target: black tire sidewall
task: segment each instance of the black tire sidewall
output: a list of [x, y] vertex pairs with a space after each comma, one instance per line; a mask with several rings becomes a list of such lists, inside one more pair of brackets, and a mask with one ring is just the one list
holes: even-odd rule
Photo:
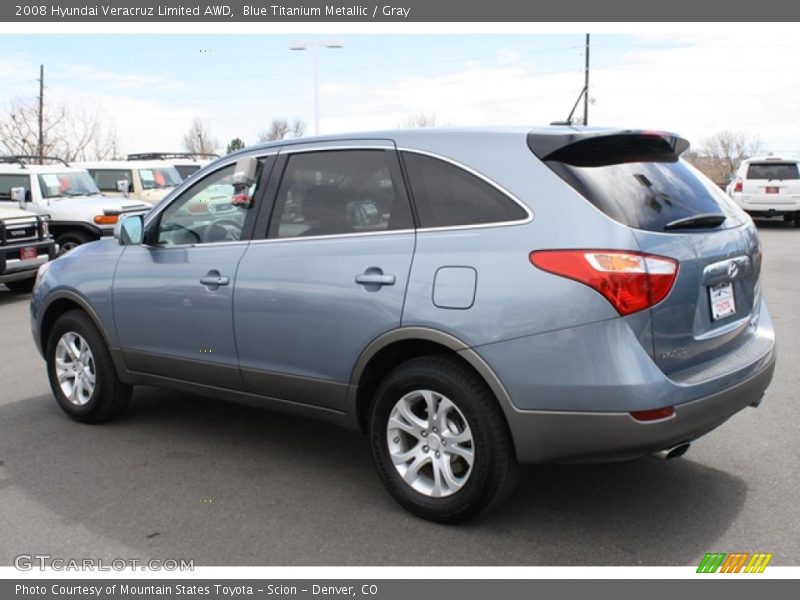
[[[370, 441], [376, 467], [389, 492], [400, 504], [419, 516], [437, 521], [454, 522], [478, 512], [486, 503], [492, 469], [495, 461], [495, 448], [490, 431], [486, 426], [486, 407], [480, 403], [487, 398], [476, 395], [476, 390], [463, 381], [438, 372], [434, 368], [408, 364], [391, 373], [377, 391], [369, 422]], [[402, 478], [393, 464], [387, 443], [386, 430], [389, 416], [397, 401], [409, 392], [427, 389], [445, 396], [457, 406], [464, 416], [471, 430], [475, 457], [469, 479], [461, 490], [443, 498], [432, 498], [414, 490]]]

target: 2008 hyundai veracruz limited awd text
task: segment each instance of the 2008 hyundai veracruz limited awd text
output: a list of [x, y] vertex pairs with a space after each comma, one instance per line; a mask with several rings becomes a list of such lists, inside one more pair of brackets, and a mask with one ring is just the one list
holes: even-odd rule
[[249, 148], [208, 165], [145, 215], [127, 216], [117, 225], [116, 238], [85, 245], [41, 268], [31, 304], [33, 335], [46, 361], [50, 382], [58, 403], [75, 420], [94, 423], [112, 419], [124, 411], [133, 384], [155, 384], [327, 419], [368, 433], [379, 477], [399, 504], [421, 517], [446, 522], [462, 520], [496, 505], [513, 487], [517, 462], [621, 460], [651, 454], [680, 455], [690, 443], [747, 406], [758, 404], [772, 377], [775, 362], [774, 331], [760, 288], [761, 246], [752, 220], [712, 183], [679, 158], [689, 143], [670, 133], [601, 129], [548, 128], [539, 130], [416, 130], [287, 141]]

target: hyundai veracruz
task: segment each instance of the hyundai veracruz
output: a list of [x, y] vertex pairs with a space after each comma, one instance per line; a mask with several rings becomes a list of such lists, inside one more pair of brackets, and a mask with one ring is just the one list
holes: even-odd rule
[[367, 433], [377, 471], [389, 492], [406, 510], [441, 523], [461, 521], [497, 505], [513, 488], [518, 462], [623, 460], [653, 454], [670, 458], [744, 408], [758, 405], [772, 377], [775, 360], [773, 327], [760, 286], [761, 246], [752, 220], [712, 183], [679, 157], [689, 143], [672, 133], [555, 127], [535, 130], [413, 130], [286, 141], [249, 148], [206, 166], [145, 215], [127, 216], [118, 223], [114, 239], [83, 245], [41, 268], [31, 302], [33, 336], [44, 358], [55, 399], [71, 418], [90, 424], [110, 420], [124, 411], [134, 384], [160, 385], [324, 419]]

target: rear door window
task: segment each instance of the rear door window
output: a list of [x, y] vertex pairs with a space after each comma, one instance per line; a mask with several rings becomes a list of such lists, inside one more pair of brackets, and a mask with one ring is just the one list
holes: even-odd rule
[[90, 172], [101, 191], [106, 191], [117, 192], [117, 182], [123, 180], [128, 181], [129, 185], [132, 181], [131, 170], [94, 170], [90, 169]]
[[303, 152], [289, 155], [278, 193], [270, 230], [270, 238], [284, 238], [363, 233], [414, 228], [408, 199], [404, 193], [396, 156], [383, 150], [337, 150], [333, 151]]
[[795, 180], [800, 179], [800, 175], [797, 163], [775, 163], [766, 162], [764, 163], [750, 163], [747, 170], [747, 179], [766, 180]]
[[445, 227], [501, 223], [525, 220], [528, 216], [528, 212], [508, 196], [487, 182], [460, 167], [436, 158], [412, 152], [403, 152], [403, 159], [408, 175], [409, 184], [421, 228]]
[[586, 139], [572, 143], [543, 158], [545, 164], [585, 198], [612, 219], [638, 229], [661, 232], [670, 229], [668, 225], [706, 215], [724, 215], [725, 219], [719, 227], [726, 228], [741, 225], [746, 219], [720, 189], [693, 167], [679, 158], [667, 142], [651, 136], [620, 135]]

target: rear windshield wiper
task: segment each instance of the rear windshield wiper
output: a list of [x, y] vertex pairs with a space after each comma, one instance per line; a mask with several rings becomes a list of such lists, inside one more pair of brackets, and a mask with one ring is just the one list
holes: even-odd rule
[[693, 228], [712, 228], [717, 227], [723, 223], [727, 217], [721, 213], [703, 213], [675, 220], [668, 223], [663, 228], [667, 230]]

